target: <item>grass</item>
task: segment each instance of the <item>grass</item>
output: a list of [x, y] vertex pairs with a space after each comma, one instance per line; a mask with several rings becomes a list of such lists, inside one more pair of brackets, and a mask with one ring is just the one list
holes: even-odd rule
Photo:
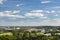
[[14, 35], [10, 32], [6, 32], [8, 33], [4, 33], [0, 34], [0, 36], [7, 35]]

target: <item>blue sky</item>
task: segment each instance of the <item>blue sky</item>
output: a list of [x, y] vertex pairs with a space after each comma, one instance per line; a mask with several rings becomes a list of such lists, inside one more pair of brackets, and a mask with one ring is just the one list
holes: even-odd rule
[[46, 25], [55, 26], [60, 26], [60, 0], [0, 0], [0, 26], [42, 26]]

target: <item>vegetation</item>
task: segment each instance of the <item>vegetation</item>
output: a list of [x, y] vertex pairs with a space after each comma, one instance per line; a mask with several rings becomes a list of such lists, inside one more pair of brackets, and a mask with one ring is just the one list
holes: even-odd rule
[[[29, 29], [29, 31], [25, 29], [21, 30], [21, 29], [18, 30], [16, 29], [12, 30], [3, 30], [3, 32], [1, 31], [3, 33], [0, 33], [0, 40], [60, 40], [60, 34], [56, 34], [59, 33], [60, 33], [60, 30], [54, 30], [52, 31], [48, 30], [44, 32], [40, 31], [42, 30], [36, 30], [38, 31], [34, 30], [30, 31]], [[51, 34], [51, 35], [50, 36], [50, 34]]]

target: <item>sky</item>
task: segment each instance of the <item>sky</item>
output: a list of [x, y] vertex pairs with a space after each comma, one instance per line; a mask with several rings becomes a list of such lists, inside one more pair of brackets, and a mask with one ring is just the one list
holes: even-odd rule
[[60, 0], [0, 0], [0, 26], [60, 26]]

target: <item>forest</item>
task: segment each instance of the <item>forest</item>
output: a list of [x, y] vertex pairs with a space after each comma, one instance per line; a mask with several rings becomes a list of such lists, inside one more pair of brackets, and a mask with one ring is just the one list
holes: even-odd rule
[[35, 30], [27, 29], [18, 29], [8, 30], [0, 29], [0, 40], [60, 40], [60, 30], [56, 29], [52, 29], [46, 30], [46, 28], [44, 32], [42, 28], [42, 30], [37, 30], [39, 29], [36, 30], [35, 28], [31, 28]]

